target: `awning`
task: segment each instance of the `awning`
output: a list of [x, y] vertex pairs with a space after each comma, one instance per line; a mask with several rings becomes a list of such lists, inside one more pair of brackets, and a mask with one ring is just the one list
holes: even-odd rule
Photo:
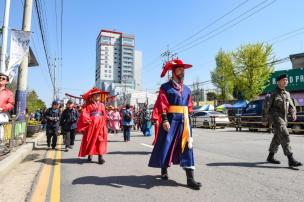
[[241, 100], [237, 101], [234, 105], [233, 103], [232, 108], [245, 108], [247, 106], [248, 102], [249, 101], [244, 100]]

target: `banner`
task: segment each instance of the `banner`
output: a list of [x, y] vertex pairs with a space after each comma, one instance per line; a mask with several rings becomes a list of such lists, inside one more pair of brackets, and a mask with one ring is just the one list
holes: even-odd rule
[[22, 31], [16, 30], [12, 30], [11, 35], [10, 57], [7, 73], [9, 74], [10, 78], [14, 76], [14, 71], [15, 73], [16, 68], [18, 68], [22, 61], [24, 57], [28, 55], [29, 51], [29, 47], [30, 41], [31, 32]]

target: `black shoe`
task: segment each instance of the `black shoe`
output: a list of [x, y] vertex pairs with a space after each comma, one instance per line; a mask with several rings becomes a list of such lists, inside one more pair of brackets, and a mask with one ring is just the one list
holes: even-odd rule
[[274, 157], [274, 153], [269, 153], [268, 157], [267, 158], [267, 162], [274, 164], [280, 164], [280, 161], [276, 160]]
[[187, 178], [187, 186], [192, 189], [196, 190], [200, 190], [200, 188], [202, 185], [200, 182], [196, 182], [194, 179], [194, 171], [191, 169], [185, 169]]
[[103, 155], [99, 155], [98, 158], [98, 163], [100, 164], [104, 164], [105, 162], [105, 161], [102, 156]]
[[88, 161], [91, 162], [92, 160], [92, 156], [90, 155], [88, 155]]
[[161, 179], [166, 180], [168, 180], [169, 179], [168, 174], [167, 168], [161, 168]]
[[288, 156], [287, 155], [288, 159], [289, 167], [295, 167], [302, 166], [302, 163], [297, 161], [294, 159], [292, 154]]
[[47, 143], [47, 147], [50, 148], [50, 143]]

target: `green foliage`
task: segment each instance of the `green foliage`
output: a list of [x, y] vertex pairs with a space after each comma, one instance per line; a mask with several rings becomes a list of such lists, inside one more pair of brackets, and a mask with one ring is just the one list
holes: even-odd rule
[[45, 103], [40, 99], [38, 97], [37, 93], [33, 90], [29, 92], [28, 91], [27, 98], [27, 105], [28, 113], [34, 112], [38, 109], [46, 108], [45, 107]]
[[32, 120], [28, 120], [28, 125], [41, 125], [41, 122], [40, 121]]
[[234, 73], [236, 82], [235, 86], [239, 93], [237, 94], [241, 94], [245, 99], [250, 100], [256, 98], [262, 91], [265, 86], [270, 75], [273, 71], [273, 66], [271, 63], [274, 59], [272, 52], [272, 45], [269, 45], [261, 43], [254, 44], [250, 44], [242, 46], [235, 51], [233, 55], [235, 62]]
[[233, 61], [233, 54], [229, 52], [225, 52], [221, 49], [216, 56], [215, 61], [216, 59], [216, 68], [211, 73], [211, 80], [214, 85], [220, 89], [221, 89], [222, 94], [221, 96], [224, 100], [228, 98], [232, 95], [234, 85], [233, 72], [233, 66], [234, 68]]
[[209, 92], [205, 95], [207, 95], [207, 101], [213, 101], [217, 96], [215, 92]]
[[272, 45], [269, 45], [261, 43], [254, 44], [250, 44], [244, 45], [239, 48], [233, 52], [225, 52], [222, 50], [219, 51], [215, 58], [216, 62], [216, 68], [211, 73], [211, 79], [213, 84], [220, 89], [221, 89], [222, 93], [218, 98], [218, 100], [224, 100], [231, 96], [237, 99], [244, 99], [251, 100], [257, 97], [261, 93], [267, 82], [270, 75], [273, 71], [273, 67], [272, 63], [274, 59], [272, 51]]

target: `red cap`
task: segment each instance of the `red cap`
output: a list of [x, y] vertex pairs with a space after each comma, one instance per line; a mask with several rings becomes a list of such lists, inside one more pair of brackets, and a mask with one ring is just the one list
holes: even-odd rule
[[182, 60], [178, 59], [174, 59], [166, 63], [161, 74], [161, 77], [164, 77], [166, 75], [167, 71], [172, 70], [173, 68], [180, 67], [184, 67], [182, 68], [187, 69], [193, 66], [190, 64], [184, 64]]

